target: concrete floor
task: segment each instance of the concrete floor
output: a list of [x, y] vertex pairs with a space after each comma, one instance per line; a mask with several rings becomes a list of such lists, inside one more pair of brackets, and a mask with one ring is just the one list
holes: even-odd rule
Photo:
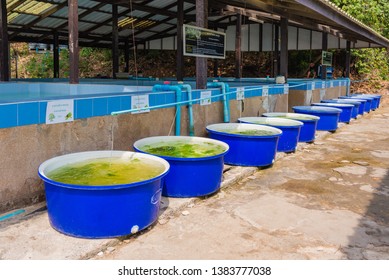
[[226, 172], [222, 190], [207, 199], [177, 199], [165, 198], [159, 222], [149, 229], [134, 236], [117, 239], [91, 240], [68, 237], [57, 232], [49, 226], [46, 211], [39, 211], [19, 219], [0, 224], [0, 259], [281, 259], [389, 259], [389, 93], [385, 94], [380, 108], [341, 127], [334, 133], [320, 132], [314, 144], [300, 144], [296, 153], [279, 155], [273, 167], [261, 170], [254, 168], [233, 168]]
[[137, 237], [126, 240], [121, 244], [95, 257], [105, 259], [389, 259], [389, 108], [386, 99], [382, 107], [339, 129], [336, 133], [327, 135], [323, 139], [277, 161], [272, 168], [259, 171], [253, 175], [205, 200], [200, 201], [185, 210], [177, 217]]

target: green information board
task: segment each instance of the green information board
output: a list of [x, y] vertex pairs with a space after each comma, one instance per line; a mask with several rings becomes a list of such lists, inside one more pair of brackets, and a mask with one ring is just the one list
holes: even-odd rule
[[225, 46], [226, 38], [225, 33], [220, 32], [212, 30], [189, 25], [183, 25], [184, 47], [184, 55], [189, 56], [205, 57], [214, 58], [225, 59]]
[[331, 52], [323, 51], [322, 52], [322, 65], [327, 66], [332, 66], [332, 64], [333, 54]]

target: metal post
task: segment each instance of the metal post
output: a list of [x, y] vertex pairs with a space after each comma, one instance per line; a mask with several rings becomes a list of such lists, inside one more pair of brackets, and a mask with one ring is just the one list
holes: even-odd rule
[[112, 4], [112, 75], [113, 79], [116, 79], [116, 75], [119, 71], [119, 51], [118, 44], [119, 46], [118, 26], [118, 5], [116, 4]]
[[278, 25], [274, 25], [275, 30], [274, 37], [274, 62], [273, 60], [274, 68], [274, 76], [280, 75], [279, 74], [279, 27]]
[[[328, 49], [328, 33], [324, 33], [323, 31], [322, 36], [322, 51], [327, 51]], [[321, 65], [321, 78], [325, 80], [327, 79], [327, 70], [325, 65]]]
[[[202, 89], [206, 88], [207, 78], [207, 69], [208, 71], [207, 62], [207, 58], [200, 57], [196, 57], [196, 86], [198, 89]], [[198, 27], [202, 27], [207, 28], [208, 14], [208, 0], [196, 0], [196, 24]]]
[[78, 36], [79, 38], [78, 29], [78, 0], [68, 0], [68, 18], [69, 40], [69, 49], [70, 73], [69, 82], [72, 84], [79, 84], [79, 49]]
[[177, 43], [176, 64], [177, 62], [176, 69], [176, 75], [177, 81], [183, 81], [184, 75], [184, 69], [183, 48], [183, 35], [184, 13], [184, 1], [182, 0], [178, 0], [177, 3], [177, 16], [178, 14], [177, 23]]
[[236, 16], [237, 18], [236, 23], [235, 50], [235, 78], [239, 79], [242, 78], [242, 69], [241, 50], [241, 36], [242, 20], [242, 16], [241, 14], [237, 14]]
[[286, 81], [287, 80], [288, 74], [288, 19], [283, 17], [281, 17], [280, 27], [281, 31], [281, 43], [280, 64], [280, 75], [284, 76]]
[[7, 16], [7, 12], [6, 1], [2, 0], [0, 4], [0, 38], [1, 42], [0, 47], [0, 80], [3, 81], [9, 81], [10, 79], [10, 75], [9, 54], [9, 48], [8, 33]]
[[124, 72], [129, 73], [129, 40], [127, 39], [125, 40], [124, 53], [125, 65]]
[[59, 42], [58, 33], [55, 31], [53, 35], [53, 68], [54, 78], [59, 78]]
[[346, 45], [346, 54], [345, 71], [345, 77], [348, 78], [350, 77], [350, 68], [351, 52], [351, 42], [347, 40]]

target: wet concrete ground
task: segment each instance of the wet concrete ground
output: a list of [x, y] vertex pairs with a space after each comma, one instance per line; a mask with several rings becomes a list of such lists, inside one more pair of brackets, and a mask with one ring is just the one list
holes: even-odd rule
[[161, 216], [154, 226], [134, 236], [117, 239], [102, 239], [96, 240], [72, 238], [58, 233], [50, 227], [44, 205], [37, 205], [26, 211], [27, 215], [0, 223], [0, 259], [385, 259], [389, 258], [389, 96], [386, 95], [379, 109], [342, 126], [334, 134], [319, 132], [315, 144], [300, 144], [295, 154], [278, 154], [276, 162], [271, 168], [263, 169], [235, 167], [225, 172], [222, 189], [213, 196], [203, 199], [177, 199], [167, 198], [163, 200]]
[[142, 234], [104, 252], [95, 257], [106, 259], [389, 259], [389, 108], [386, 99], [382, 107], [338, 129], [336, 133], [330, 134], [310, 145], [306, 145], [300, 150], [277, 161], [272, 168], [258, 171], [253, 175], [205, 200], [199, 201], [181, 212], [179, 216]]

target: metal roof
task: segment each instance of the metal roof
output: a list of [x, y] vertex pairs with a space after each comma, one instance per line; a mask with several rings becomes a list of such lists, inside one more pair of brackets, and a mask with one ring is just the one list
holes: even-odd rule
[[[353, 42], [363, 41], [389, 48], [389, 40], [343, 11], [327, 0], [248, 0], [244, 1], [224, 0], [209, 0], [209, 26], [224, 29], [229, 25], [235, 25], [236, 14], [241, 14], [247, 18], [246, 23], [254, 19], [278, 24], [281, 16], [288, 18], [290, 25], [327, 33]], [[171, 0], [78, 0], [79, 34], [79, 45], [85, 46], [112, 47], [112, 4], [118, 4], [119, 38], [119, 46], [124, 48], [124, 42], [129, 39], [127, 34], [135, 34], [136, 44], [144, 43], [150, 40], [166, 37], [176, 33], [177, 1]], [[54, 31], [59, 34], [60, 44], [66, 44], [68, 31], [68, 0], [6, 0], [8, 22], [9, 40], [14, 41], [52, 43]], [[196, 0], [184, 0], [184, 17], [186, 23], [195, 21]]]

